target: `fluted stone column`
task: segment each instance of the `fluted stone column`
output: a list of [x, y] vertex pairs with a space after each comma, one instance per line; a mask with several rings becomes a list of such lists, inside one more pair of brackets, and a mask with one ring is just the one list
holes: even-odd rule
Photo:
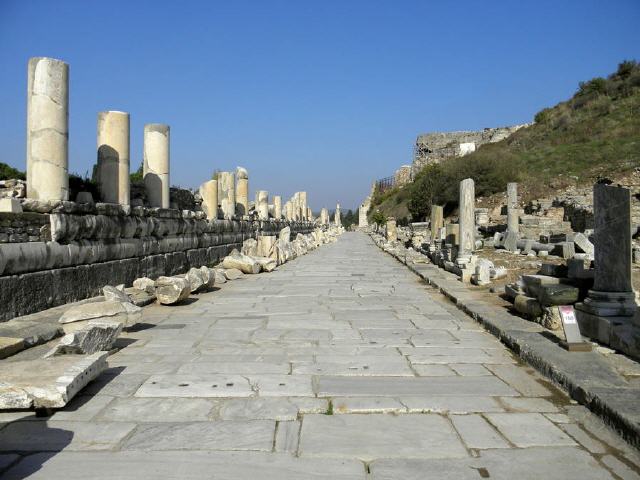
[[341, 219], [340, 204], [337, 204], [334, 217], [334, 222], [336, 226], [340, 226], [341, 224]]
[[202, 201], [202, 209], [206, 214], [208, 220], [217, 219], [218, 217], [218, 184], [217, 180], [209, 180], [201, 185], [199, 191]]
[[222, 214], [224, 219], [232, 219], [235, 215], [236, 198], [235, 189], [235, 174], [232, 172], [218, 172], [218, 202], [221, 206]]
[[460, 243], [457, 260], [458, 264], [463, 264], [468, 263], [475, 248], [475, 188], [473, 179], [468, 178], [460, 182], [459, 201], [459, 243]]
[[143, 172], [146, 194], [150, 207], [170, 208], [170, 202], [170, 127], [165, 124], [148, 124], [144, 126], [144, 139]]
[[248, 173], [246, 169], [242, 167], [236, 167], [236, 188], [235, 192], [236, 198], [236, 213], [240, 216], [246, 216], [249, 212], [248, 189]]
[[27, 138], [26, 153], [27, 175], [27, 197], [40, 200], [68, 200], [69, 195], [68, 172], [68, 95], [69, 65], [57, 59], [42, 57], [29, 58], [28, 67], [27, 117]]
[[97, 176], [102, 200], [107, 203], [117, 203], [123, 205], [129, 205], [130, 201], [130, 118], [129, 113], [117, 111], [98, 112], [97, 127]]
[[261, 190], [256, 192], [256, 210], [258, 213], [258, 218], [261, 220], [268, 220], [269, 216], [268, 205], [268, 192]]
[[517, 189], [518, 183], [512, 182], [507, 184], [507, 232], [519, 233], [519, 213], [517, 195]]
[[306, 219], [307, 221], [311, 221], [313, 220], [313, 216], [312, 209], [309, 207], [307, 207]]
[[282, 217], [282, 201], [281, 196], [274, 196], [273, 203], [274, 201], [274, 217], [279, 221]]
[[327, 208], [322, 208], [321, 211], [321, 222], [323, 225], [327, 225], [331, 222], [330, 221], [328, 210]]
[[440, 230], [444, 224], [443, 210], [443, 206], [436, 205], [432, 205], [430, 218], [431, 222], [430, 229], [431, 227], [431, 241], [434, 242], [438, 239]]

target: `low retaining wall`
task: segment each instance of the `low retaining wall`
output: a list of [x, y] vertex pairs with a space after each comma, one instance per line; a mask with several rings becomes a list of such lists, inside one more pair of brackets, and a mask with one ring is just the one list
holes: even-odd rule
[[[120, 208], [102, 209], [102, 213], [42, 213], [38, 223], [50, 227], [51, 241], [0, 243], [0, 322], [63, 304], [99, 295], [103, 286], [120, 284], [131, 285], [136, 278], [146, 276], [153, 278], [186, 272], [190, 268], [216, 264], [234, 248], [241, 248], [243, 240], [261, 235], [277, 235], [282, 228], [289, 225], [293, 236], [299, 233], [310, 233], [317, 226], [309, 222], [225, 220], [205, 220], [203, 212], [162, 209], [145, 209], [141, 207], [129, 210]], [[15, 222], [26, 214], [3, 214], [15, 216]]]

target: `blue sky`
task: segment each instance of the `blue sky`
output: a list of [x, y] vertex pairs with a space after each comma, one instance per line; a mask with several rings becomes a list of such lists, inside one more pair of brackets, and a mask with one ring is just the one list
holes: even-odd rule
[[131, 169], [138, 168], [142, 155], [142, 135], [144, 123], [168, 123], [171, 127], [171, 184], [195, 187], [210, 177], [214, 169], [229, 170], [241, 164], [249, 170], [251, 191], [262, 189], [289, 197], [295, 190], [307, 190], [313, 210], [340, 202], [344, 208], [355, 208], [366, 195], [373, 180], [392, 174], [399, 165], [410, 163], [414, 138], [422, 132], [473, 129], [528, 122], [538, 110], [563, 100], [575, 91], [578, 81], [612, 72], [620, 60], [640, 57], [640, 4], [639, 0], [431, 1], [324, 0], [320, 1], [185, 1], [0, 0], [0, 161], [25, 169], [26, 65], [30, 56], [52, 56], [70, 63], [70, 171], [85, 174], [95, 162], [97, 111], [123, 110], [131, 113]]

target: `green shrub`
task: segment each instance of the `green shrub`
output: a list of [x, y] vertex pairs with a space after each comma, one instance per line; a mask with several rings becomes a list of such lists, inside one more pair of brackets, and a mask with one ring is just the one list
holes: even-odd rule
[[24, 172], [18, 170], [12, 167], [7, 164], [0, 162], [0, 180], [17, 179], [25, 180], [26, 176]]
[[378, 225], [382, 225], [386, 224], [387, 219], [386, 215], [379, 210], [375, 210], [371, 215], [371, 221], [376, 224]]

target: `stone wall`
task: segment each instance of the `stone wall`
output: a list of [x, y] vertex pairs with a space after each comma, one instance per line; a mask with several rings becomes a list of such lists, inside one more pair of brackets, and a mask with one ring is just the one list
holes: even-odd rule
[[415, 143], [412, 170], [414, 176], [423, 167], [430, 164], [438, 163], [449, 158], [465, 155], [474, 151], [481, 145], [500, 141], [508, 137], [521, 128], [529, 126], [531, 124], [524, 124], [507, 127], [487, 128], [480, 131], [437, 132], [419, 135]]
[[36, 226], [40, 235], [27, 235], [27, 241], [0, 243], [0, 321], [98, 295], [104, 285], [131, 284], [138, 277], [147, 276], [153, 278], [163, 275], [174, 275], [202, 265], [214, 266], [235, 247], [239, 249], [245, 239], [267, 234], [275, 235], [286, 226], [290, 226], [293, 234], [311, 232], [316, 226], [309, 222], [227, 220], [207, 220], [202, 212], [123, 206], [110, 204], [80, 205], [73, 202], [57, 202], [53, 208], [44, 204], [36, 204], [37, 210], [50, 210], [44, 213], [30, 212], [19, 214], [3, 213], [1, 221], [35, 233]]
[[8, 213], [0, 212], [0, 243], [10, 243], [33, 242], [47, 241], [51, 240], [50, 224], [48, 215], [30, 212], [26, 213]]

